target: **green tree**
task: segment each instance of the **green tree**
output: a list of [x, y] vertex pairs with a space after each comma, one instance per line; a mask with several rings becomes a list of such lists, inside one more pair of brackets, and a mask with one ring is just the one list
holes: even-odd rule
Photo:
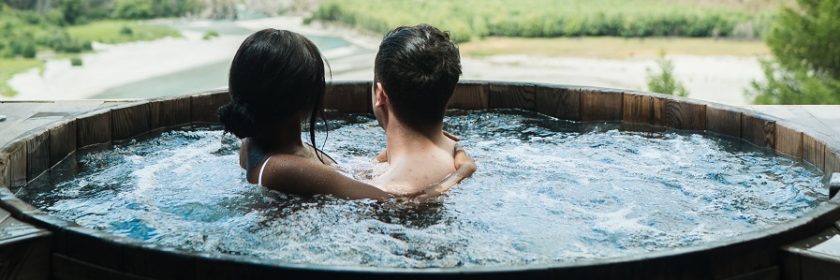
[[656, 72], [648, 70], [647, 82], [648, 90], [653, 92], [671, 95], [675, 95], [683, 97], [688, 96], [688, 92], [683, 83], [676, 78], [673, 72], [674, 68], [673, 63], [669, 60], [665, 58], [664, 54], [657, 60], [657, 64], [660, 69]]
[[766, 37], [766, 41], [774, 56], [774, 60], [763, 61], [762, 65], [766, 78], [766, 82], [754, 81], [752, 91], [748, 92], [757, 104], [840, 104], [840, 0], [797, 0], [798, 8], [785, 8], [780, 12]]
[[81, 0], [62, 0], [59, 7], [63, 15], [64, 21], [68, 24], [74, 24], [83, 23], [85, 20], [85, 11], [88, 9], [85, 4], [88, 2]]

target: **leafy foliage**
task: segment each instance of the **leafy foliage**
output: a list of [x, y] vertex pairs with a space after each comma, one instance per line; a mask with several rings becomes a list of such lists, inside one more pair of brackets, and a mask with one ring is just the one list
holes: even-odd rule
[[672, 62], [664, 57], [664, 55], [657, 60], [659, 71], [655, 72], [648, 70], [647, 82], [648, 90], [653, 92], [671, 95], [675, 95], [683, 97], [688, 96], [688, 92], [682, 82], [677, 79], [674, 74], [674, 67]]
[[761, 62], [767, 82], [753, 82], [753, 91], [748, 93], [755, 97], [754, 102], [760, 104], [840, 104], [840, 35], [840, 0], [797, 0], [798, 8], [786, 8], [781, 11], [768, 34], [766, 40], [774, 56], [774, 60]]
[[396, 26], [428, 23], [450, 31], [457, 41], [462, 42], [486, 36], [532, 37], [593, 36], [649, 37], [654, 36], [721, 37], [731, 36], [737, 30], [759, 26], [769, 17], [766, 13], [713, 5], [693, 6], [690, 1], [642, 0], [604, 0], [598, 1], [576, 0], [524, 0], [518, 1], [486, 0], [436, 1], [410, 0], [325, 0], [307, 21], [319, 20], [340, 22], [376, 32], [385, 32]]
[[[179, 32], [167, 27], [120, 19], [112, 20], [107, 17], [140, 18], [178, 16], [194, 11], [198, 8], [197, 0], [62, 0], [42, 1], [20, 0], [1, 0], [0, 5], [0, 67], [0, 94], [9, 96], [15, 94], [5, 83], [12, 75], [43, 64], [42, 60], [34, 59], [41, 50], [51, 50], [57, 53], [77, 53], [92, 50], [92, 41], [114, 43], [152, 39], [170, 36], [179, 36]], [[82, 62], [73, 60], [74, 65]]]
[[83, 64], [83, 62], [81, 58], [77, 57], [73, 57], [70, 59], [71, 65], [76, 67], [84, 65]]
[[212, 30], [205, 32], [203, 36], [202, 37], [203, 40], [209, 40], [220, 36], [221, 35], [217, 32], [213, 30]]

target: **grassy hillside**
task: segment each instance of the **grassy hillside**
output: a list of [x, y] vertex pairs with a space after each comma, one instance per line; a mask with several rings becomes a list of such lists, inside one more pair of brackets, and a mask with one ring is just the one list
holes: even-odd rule
[[180, 33], [172, 28], [167, 26], [144, 23], [140, 21], [124, 20], [103, 20], [81, 25], [71, 26], [67, 28], [67, 32], [74, 38], [85, 41], [95, 41], [105, 43], [120, 43], [136, 41], [151, 40], [166, 37], [181, 37]]
[[720, 40], [705, 38], [654, 38], [632, 39], [613, 37], [553, 38], [526, 38], [495, 37], [463, 43], [459, 47], [462, 55], [480, 57], [499, 55], [522, 54], [557, 57], [579, 57], [616, 59], [639, 58], [657, 58], [664, 52], [671, 55], [728, 56], [765, 56], [769, 54], [769, 50], [763, 42], [755, 40]]
[[491, 0], [430, 1], [425, 0], [325, 0], [307, 20], [314, 20], [340, 22], [362, 29], [380, 33], [385, 32], [396, 26], [428, 23], [449, 31], [457, 42], [463, 42], [488, 36], [528, 37], [605, 36], [640, 37], [682, 36], [687, 37], [729, 37], [754, 38], [761, 34], [766, 23], [784, 0], [746, 0], [740, 1], [704, 0], [519, 0], [515, 1]]
[[48, 52], [55, 53], [62, 57], [73, 57], [80, 53], [91, 50], [91, 42], [118, 43], [154, 39], [171, 36], [181, 36], [176, 30], [165, 26], [145, 23], [141, 21], [124, 19], [99, 19], [72, 24], [67, 21], [67, 14], [61, 10], [55, 9], [44, 12], [15, 9], [0, 3], [0, 96], [10, 96], [16, 94], [7, 86], [7, 81], [15, 74], [43, 65], [42, 57], [39, 53]]

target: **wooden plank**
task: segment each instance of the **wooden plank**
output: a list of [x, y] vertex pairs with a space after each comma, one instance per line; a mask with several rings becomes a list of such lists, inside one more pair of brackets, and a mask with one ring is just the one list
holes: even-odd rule
[[99, 112], [84, 116], [76, 119], [77, 134], [77, 149], [96, 144], [110, 143], [112, 134], [111, 131], [112, 128], [111, 123], [111, 114], [108, 112]]
[[828, 147], [826, 147], [825, 152], [825, 160], [824, 173], [826, 176], [830, 176], [836, 172], [840, 172], [840, 152], [835, 151]]
[[[122, 272], [151, 278], [152, 279], [195, 279], [197, 257], [189, 254], [185, 254], [178, 252], [171, 248], [155, 245], [144, 245], [142, 246], [135, 246], [123, 252], [123, 257], [125, 268]], [[241, 279], [251, 279], [246, 276]], [[184, 267], [191, 268], [185, 270]]]
[[230, 102], [230, 95], [225, 91], [218, 91], [209, 93], [191, 96], [190, 112], [191, 116], [190, 118], [192, 122], [205, 123], [219, 123], [218, 112], [218, 108]]
[[27, 162], [27, 181], [30, 181], [34, 179], [50, 167], [50, 140], [48, 131], [41, 131], [41, 134], [35, 134], [27, 138], [25, 142], [26, 144]]
[[782, 124], [777, 123], [775, 137], [775, 149], [777, 153], [785, 155], [797, 160], [801, 160], [803, 156], [803, 133], [801, 132], [787, 127]]
[[528, 110], [534, 110], [536, 106], [535, 87], [533, 84], [521, 83], [513, 83], [509, 84], [492, 84], [488, 85], [488, 108], [514, 108]]
[[49, 279], [50, 275], [49, 257], [50, 253], [50, 233], [19, 221], [11, 217], [9, 213], [0, 208], [0, 265], [0, 275], [5, 279]]
[[661, 125], [675, 129], [696, 130], [706, 130], [706, 108], [705, 104], [697, 104], [686, 101], [682, 101], [665, 98], [655, 98], [653, 104], [653, 122], [657, 125]]
[[10, 187], [11, 183], [11, 168], [10, 155], [4, 151], [0, 151], [0, 188], [6, 188]]
[[189, 97], [180, 97], [182, 98], [177, 98], [158, 101], [151, 104], [150, 105], [151, 118], [150, 129], [167, 128], [180, 125], [189, 124], [191, 117], [191, 101]]
[[801, 280], [800, 255], [792, 253], [788, 249], [783, 247], [781, 251], [781, 273], [782, 279], [791, 280]]
[[89, 263], [60, 254], [54, 254], [51, 259], [52, 263], [52, 274], [55, 279], [70, 280], [84, 280], [97, 279], [120, 280], [147, 280], [150, 278], [145, 278], [116, 270], [107, 268], [94, 264]]
[[150, 131], [156, 131], [162, 127], [161, 122], [161, 118], [160, 114], [161, 108], [161, 103], [165, 102], [165, 100], [155, 100], [148, 103], [149, 109], [149, 125]]
[[765, 268], [735, 276], [731, 277], [725, 278], [725, 280], [775, 280], [780, 279], [781, 272], [778, 266], [770, 266], [772, 267]]
[[623, 96], [623, 121], [626, 122], [651, 124], [653, 119], [653, 98], [652, 96], [624, 93]]
[[737, 138], [741, 138], [741, 130], [742, 114], [741, 112], [712, 106], [706, 106], [706, 130], [712, 132]]
[[744, 114], [742, 118], [742, 139], [743, 139], [760, 147], [766, 147], [772, 149], [775, 147], [775, 121], [765, 119], [754, 115]]
[[467, 83], [459, 83], [456, 87], [451, 98], [450, 99], [448, 104], [449, 108], [454, 109], [477, 110], [488, 109], [488, 93], [486, 84], [482, 82], [469, 82]]
[[831, 279], [837, 279], [840, 274], [840, 258], [832, 257], [824, 255], [807, 252], [801, 252], [800, 261], [801, 280], [808, 280]]
[[622, 110], [623, 94], [619, 92], [606, 92], [587, 90], [581, 92], [580, 98], [581, 104], [580, 109], [581, 121], [619, 121], [623, 118]]
[[59, 124], [49, 129], [50, 141], [50, 166], [52, 166], [59, 162], [69, 154], [75, 151], [77, 146], [77, 129], [75, 120], [71, 120]]
[[27, 158], [25, 142], [17, 141], [19, 142], [14, 142], [8, 145], [6, 151], [8, 152], [10, 160], [10, 177], [8, 187], [11, 189], [15, 189], [26, 185], [27, 181]]
[[809, 135], [803, 133], [803, 160], [816, 166], [819, 170], [823, 170], [825, 165], [825, 144]]
[[336, 83], [328, 85], [324, 99], [324, 108], [347, 113], [372, 113], [372, 82], [355, 82], [349, 83]]
[[127, 107], [117, 108], [111, 110], [112, 118], [112, 140], [123, 140], [135, 137], [139, 135], [147, 133], [150, 129], [150, 108], [147, 102], [141, 104], [131, 105]]
[[535, 106], [537, 112], [545, 114], [563, 120], [580, 121], [580, 100], [581, 92], [564, 87], [540, 86], [536, 87], [536, 102]]

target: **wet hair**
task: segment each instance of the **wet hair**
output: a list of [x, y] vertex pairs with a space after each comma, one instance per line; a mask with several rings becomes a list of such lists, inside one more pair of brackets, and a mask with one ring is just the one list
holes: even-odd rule
[[414, 128], [423, 128], [441, 123], [445, 114], [446, 106], [462, 73], [458, 47], [449, 39], [449, 34], [429, 25], [422, 24], [415, 26], [401, 26], [387, 33], [384, 37], [375, 59], [374, 73], [376, 82], [382, 83], [392, 106], [394, 113], [401, 121]]
[[239, 48], [231, 64], [229, 75], [229, 91], [231, 102], [218, 108], [219, 119], [225, 130], [240, 138], [252, 137], [259, 138], [270, 136], [270, 127], [279, 121], [298, 116], [303, 112], [309, 112], [309, 133], [311, 144], [315, 146], [315, 125], [317, 116], [323, 114], [322, 102], [325, 91], [325, 69], [322, 57], [315, 44], [300, 34], [284, 30], [267, 29], [257, 32], [246, 38]]

